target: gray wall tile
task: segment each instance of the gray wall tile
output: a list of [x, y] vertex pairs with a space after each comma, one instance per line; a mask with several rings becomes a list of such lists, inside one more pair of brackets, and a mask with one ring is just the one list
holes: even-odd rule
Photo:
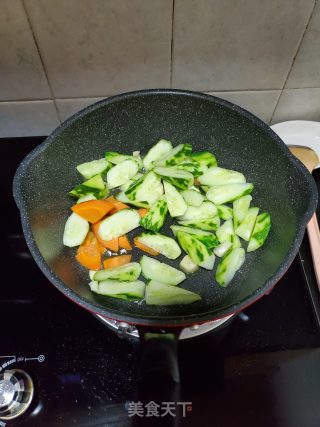
[[237, 0], [221, 1], [199, 0], [176, 0], [174, 15], [173, 86], [206, 91], [260, 89], [277, 89], [282, 88], [292, 63], [295, 54], [311, 13], [315, 0]]
[[288, 120], [309, 120], [320, 121], [320, 88], [305, 89], [285, 89], [282, 93], [280, 98], [272, 120], [272, 124]]
[[48, 85], [31, 31], [21, 0], [1, 0], [0, 11], [0, 100], [42, 99], [50, 97], [50, 93]]
[[100, 100], [105, 99], [103, 98], [75, 98], [71, 99], [56, 99], [56, 103], [59, 116], [62, 121], [63, 121], [82, 109]]
[[44, 136], [49, 134], [59, 125], [59, 121], [53, 101], [49, 100], [43, 101], [31, 101], [9, 102], [0, 102], [0, 137]]
[[286, 84], [286, 88], [297, 88], [316, 87], [320, 87], [320, 2], [317, 2], [308, 27], [294, 62], [293, 66]]
[[249, 91], [227, 92], [214, 92], [208, 93], [221, 98], [229, 101], [242, 107], [251, 112], [267, 123], [269, 123], [278, 100], [280, 94], [280, 90], [274, 90], [270, 91]]
[[170, 65], [172, 10], [172, 0], [90, 0], [24, 0], [37, 39], [54, 95], [59, 98], [95, 96], [104, 96], [142, 88], [168, 86], [170, 81]]

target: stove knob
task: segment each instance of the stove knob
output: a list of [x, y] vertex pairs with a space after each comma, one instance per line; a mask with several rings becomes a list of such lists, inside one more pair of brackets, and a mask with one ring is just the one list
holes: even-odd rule
[[34, 393], [34, 386], [31, 377], [25, 372], [18, 369], [6, 370], [0, 373], [0, 420], [10, 420], [18, 417], [24, 413], [28, 408], [32, 401]]

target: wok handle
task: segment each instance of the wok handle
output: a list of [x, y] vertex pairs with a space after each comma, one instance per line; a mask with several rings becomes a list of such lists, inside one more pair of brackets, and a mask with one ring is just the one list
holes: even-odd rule
[[320, 236], [319, 225], [317, 219], [316, 213], [314, 213], [312, 217], [307, 226], [308, 235], [309, 239], [312, 256], [314, 269], [317, 282], [319, 290], [320, 290]]

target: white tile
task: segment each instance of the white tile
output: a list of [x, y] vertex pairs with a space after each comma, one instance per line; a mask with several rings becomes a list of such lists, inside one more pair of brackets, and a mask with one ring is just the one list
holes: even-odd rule
[[285, 89], [282, 93], [272, 121], [272, 124], [288, 120], [309, 120], [320, 121], [320, 88], [313, 88], [311, 89]]
[[49, 98], [50, 93], [47, 81], [45, 75], [25, 12], [23, 8], [21, 0], [1, 0], [0, 8], [0, 101], [5, 100], [40, 99]]
[[297, 88], [316, 87], [320, 87], [320, 3], [317, 2], [310, 22], [296, 57], [290, 74], [286, 84], [286, 88]]
[[280, 90], [274, 90], [270, 91], [249, 91], [227, 92], [213, 92], [208, 94], [216, 96], [229, 101], [242, 107], [254, 114], [261, 119], [267, 123], [269, 123], [277, 102], [278, 98], [280, 94]]
[[183, 88], [202, 91], [276, 89], [281, 89], [289, 71], [299, 43], [306, 26], [314, 4], [314, 0], [273, 0], [265, 1], [243, 0], [214, 1], [206, 0], [176, 0], [174, 15], [173, 86]]
[[103, 99], [105, 98], [74, 98], [72, 99], [56, 99], [56, 103], [59, 116], [62, 121], [66, 120], [68, 118], [77, 112], [90, 105]]
[[170, 82], [170, 62], [172, 15], [172, 0], [90, 0], [55, 0], [25, 0], [26, 5], [55, 97], [60, 98], [77, 97], [99, 97], [142, 88], [159, 87], [168, 87]]
[[60, 124], [53, 101], [49, 100], [43, 101], [31, 101], [9, 102], [0, 102], [0, 137], [11, 137], [34, 136], [45, 136], [49, 134]]

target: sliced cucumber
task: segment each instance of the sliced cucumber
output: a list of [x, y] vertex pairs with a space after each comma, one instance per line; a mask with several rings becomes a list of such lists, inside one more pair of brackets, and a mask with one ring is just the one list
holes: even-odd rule
[[225, 241], [219, 244], [214, 250], [214, 254], [219, 257], [223, 257], [229, 250], [232, 246], [232, 242], [230, 241]]
[[112, 268], [96, 271], [93, 277], [93, 280], [99, 282], [104, 281], [110, 279], [124, 281], [133, 281], [137, 280], [141, 272], [141, 268], [139, 263], [135, 262], [132, 262], [127, 264]]
[[193, 175], [189, 172], [171, 167], [155, 167], [154, 172], [161, 177], [161, 178], [175, 186], [183, 190], [188, 188], [189, 187], [194, 184], [194, 179]]
[[219, 217], [224, 220], [228, 220], [233, 218], [233, 211], [231, 207], [224, 205], [219, 205], [218, 207], [217, 205], [218, 213]]
[[146, 155], [143, 160], [143, 165], [146, 170], [150, 170], [153, 169], [155, 163], [166, 157], [171, 151], [173, 149], [172, 144], [171, 142], [164, 139], [161, 139], [151, 148], [150, 149]]
[[201, 190], [202, 189], [204, 193], [208, 193], [206, 192], [208, 191], [210, 187], [208, 186], [201, 186]]
[[140, 170], [142, 167], [142, 162], [140, 156], [129, 155], [125, 155], [115, 152], [106, 152], [105, 155], [106, 160], [115, 165], [121, 163], [126, 160], [134, 160], [138, 162], [139, 168]]
[[177, 233], [180, 232], [187, 233], [192, 235], [205, 245], [210, 253], [212, 253], [212, 251], [219, 243], [217, 237], [213, 234], [207, 231], [191, 228], [190, 227], [176, 226], [175, 225], [170, 227], [172, 230], [175, 236], [177, 236]]
[[233, 204], [234, 225], [235, 228], [243, 221], [248, 212], [252, 198], [252, 196], [250, 195], [246, 195], [234, 201]]
[[155, 204], [153, 204], [148, 212], [140, 221], [140, 225], [142, 225], [145, 229], [150, 230], [155, 232], [159, 231], [162, 227], [165, 221], [168, 209], [166, 200], [164, 198], [160, 198]]
[[186, 203], [190, 206], [199, 207], [202, 203], [204, 200], [204, 196], [199, 192], [195, 190], [183, 190], [181, 193]]
[[169, 212], [172, 218], [173, 217], [183, 215], [187, 209], [187, 204], [186, 204], [184, 199], [177, 189], [172, 185], [168, 182], [164, 182], [163, 184], [167, 203]]
[[177, 287], [164, 284], [152, 279], [146, 287], [145, 296], [145, 300], [146, 304], [151, 305], [168, 305], [189, 304], [196, 301], [201, 300], [200, 295], [184, 289]]
[[220, 219], [218, 215], [216, 215], [209, 219], [189, 220], [180, 220], [178, 221], [179, 225], [209, 231], [213, 231], [217, 230], [220, 226]]
[[77, 200], [77, 204], [80, 203], [87, 201], [94, 200], [96, 200], [96, 197], [92, 194], [88, 194], [84, 196], [82, 196]]
[[220, 242], [221, 243], [225, 241], [232, 241], [232, 235], [234, 235], [233, 223], [231, 219], [230, 219], [226, 221], [220, 226], [216, 232], [216, 234]]
[[181, 271], [168, 265], [145, 255], [141, 258], [140, 262], [142, 274], [146, 279], [161, 280], [162, 283], [173, 286], [177, 285], [186, 279], [186, 275]]
[[201, 263], [200, 267], [201, 267], [208, 270], [212, 270], [214, 266], [215, 260], [215, 255], [214, 253], [208, 257]]
[[180, 267], [182, 271], [183, 271], [187, 274], [189, 274], [193, 273], [199, 269], [199, 266], [193, 262], [193, 260], [188, 256], [190, 255], [185, 255], [179, 264]]
[[136, 181], [143, 176], [143, 174], [139, 172], [131, 179], [130, 179], [124, 183], [124, 184], [120, 186], [120, 190], [124, 192], [131, 186], [132, 183]]
[[87, 234], [89, 230], [89, 222], [84, 219], [76, 213], [72, 213], [67, 220], [65, 225], [63, 237], [63, 244], [69, 247], [73, 247], [81, 245], [85, 239]]
[[137, 161], [133, 160], [124, 160], [124, 161], [116, 165], [110, 169], [107, 173], [107, 182], [110, 189], [112, 189], [121, 186], [136, 175], [139, 167]]
[[236, 234], [233, 234], [231, 237], [232, 247], [233, 249], [242, 247], [240, 239]]
[[247, 248], [247, 252], [250, 252], [255, 250], [261, 247], [264, 243], [267, 237], [271, 227], [271, 221], [270, 214], [266, 212], [265, 212], [258, 215], [256, 220], [250, 240]]
[[136, 207], [149, 208], [150, 206], [147, 202], [132, 200], [128, 199], [128, 198], [124, 192], [119, 192], [115, 197], [115, 198], [123, 203], [131, 205]]
[[79, 165], [76, 167], [79, 173], [87, 180], [98, 174], [103, 175], [105, 175], [107, 171], [111, 168], [112, 165], [104, 158], [101, 159], [95, 160], [94, 160], [90, 162], [83, 163]]
[[89, 194], [93, 194], [97, 199], [101, 199], [107, 196], [109, 192], [107, 185], [103, 180], [101, 176], [102, 175], [96, 175], [81, 184], [77, 185], [74, 189], [69, 192], [69, 194], [78, 198]]
[[184, 215], [178, 217], [179, 220], [195, 220], [210, 219], [216, 216], [218, 212], [216, 207], [212, 202], [208, 201], [204, 201], [199, 207], [191, 207], [193, 206], [188, 207]]
[[200, 169], [204, 174], [208, 168], [217, 166], [217, 161], [215, 156], [211, 153], [207, 151], [201, 151], [203, 152], [193, 153], [189, 156], [200, 164]]
[[217, 205], [220, 205], [229, 202], [233, 201], [252, 192], [253, 188], [253, 184], [249, 183], [238, 183], [240, 184], [222, 185], [214, 187], [210, 187], [206, 194], [207, 198]]
[[94, 275], [95, 275], [97, 271], [95, 270], [89, 270], [89, 277], [91, 281], [94, 281]]
[[100, 238], [106, 241], [112, 240], [112, 239], [123, 235], [131, 231], [139, 226], [140, 218], [139, 214], [136, 210], [132, 209], [124, 209], [117, 212], [112, 215], [101, 221], [98, 232]]
[[138, 240], [143, 244], [156, 251], [160, 253], [164, 256], [170, 259], [175, 259], [179, 257], [181, 253], [181, 249], [177, 243], [174, 239], [159, 233], [155, 234], [147, 233], [142, 233], [141, 235], [137, 236]]
[[108, 280], [98, 282], [91, 282], [89, 285], [92, 291], [98, 294], [121, 299], [128, 300], [136, 300], [143, 299], [145, 295], [145, 286], [144, 282], [138, 280], [129, 282], [124, 281]]
[[202, 172], [198, 163], [190, 158], [185, 158], [187, 159], [178, 164], [174, 166], [177, 169], [184, 170], [191, 173], [196, 179], [200, 174], [201, 176]]
[[249, 241], [259, 212], [259, 208], [255, 207], [250, 207], [252, 208], [249, 208], [248, 212], [244, 219], [238, 227], [236, 228], [235, 232], [238, 236], [247, 241]]
[[222, 168], [218, 167], [210, 167], [205, 173], [198, 178], [199, 182], [203, 185], [215, 186], [224, 185], [236, 184], [241, 183], [245, 183], [246, 181], [245, 177], [242, 173], [235, 171]]
[[243, 248], [237, 248], [232, 250], [223, 257], [217, 267], [216, 274], [216, 280], [221, 286], [226, 287], [230, 283], [234, 276], [236, 272], [240, 269], [243, 264], [245, 260], [245, 252]]
[[212, 255], [212, 251], [209, 251], [205, 244], [198, 239], [196, 235], [177, 231], [176, 236], [180, 245], [183, 249], [196, 264], [200, 266]]
[[174, 148], [162, 159], [161, 159], [154, 164], [157, 166], [174, 166], [180, 163], [187, 157], [191, 154], [192, 150], [192, 146], [189, 144], [180, 144]]
[[151, 171], [144, 175], [132, 184], [125, 193], [125, 194], [130, 200], [147, 203], [149, 206], [155, 203], [163, 194], [163, 186], [159, 177], [152, 171]]

